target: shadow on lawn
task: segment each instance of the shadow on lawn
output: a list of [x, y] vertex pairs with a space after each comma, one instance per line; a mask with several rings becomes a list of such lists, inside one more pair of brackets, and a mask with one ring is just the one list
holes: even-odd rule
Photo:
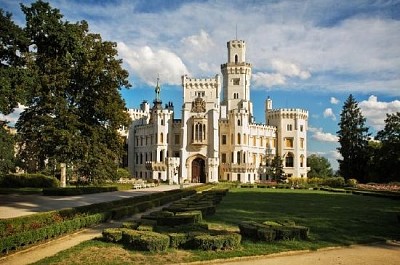
[[310, 241], [344, 245], [359, 243], [364, 243], [399, 238], [399, 225], [396, 214], [400, 212], [400, 205], [394, 200], [345, 194], [330, 193], [317, 191], [299, 190], [275, 190], [243, 189], [234, 189], [226, 196], [218, 207], [215, 215], [207, 218], [207, 221], [236, 227], [241, 221], [249, 220], [260, 222], [271, 220], [281, 221], [289, 219], [294, 221], [299, 225], [308, 226], [310, 230]]

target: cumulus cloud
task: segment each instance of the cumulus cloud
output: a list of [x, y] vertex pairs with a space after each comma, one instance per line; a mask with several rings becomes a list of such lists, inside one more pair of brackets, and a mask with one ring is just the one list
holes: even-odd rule
[[275, 59], [271, 61], [272, 67], [272, 68], [278, 72], [280, 74], [290, 77], [299, 77], [299, 78], [304, 80], [310, 78], [311, 74], [309, 71], [301, 70], [299, 66], [293, 63], [287, 62], [280, 60]]
[[0, 113], [0, 120], [4, 120], [8, 122], [11, 127], [15, 126], [15, 124], [18, 120], [20, 116], [20, 115], [26, 108], [26, 106], [19, 104], [18, 103], [18, 107], [14, 109], [12, 113], [8, 115], [4, 115]]
[[151, 85], [154, 85], [156, 80], [157, 75], [159, 75], [163, 83], [176, 85], [180, 84], [181, 76], [185, 74], [189, 74], [189, 72], [179, 56], [171, 52], [164, 49], [159, 49], [155, 50], [148, 46], [136, 48], [127, 46], [124, 42], [118, 42], [118, 51], [125, 59], [125, 61], [138, 77], [144, 82]]
[[277, 85], [282, 85], [286, 83], [286, 78], [282, 74], [276, 73], [275, 74], [258, 72], [258, 73], [253, 74], [252, 77], [254, 84], [254, 85], [259, 87], [262, 86], [271, 87]]
[[322, 128], [319, 128], [309, 127], [308, 130], [312, 135], [311, 134], [311, 138], [317, 141], [324, 142], [338, 142], [338, 138], [337, 136], [330, 133], [325, 133]]
[[281, 60], [275, 59], [271, 61], [272, 69], [276, 72], [274, 73], [258, 72], [252, 75], [255, 87], [262, 87], [260, 86], [270, 87], [278, 85], [282, 85], [287, 84], [287, 80], [290, 78], [300, 78], [302, 81], [311, 77], [311, 72], [303, 70], [297, 65], [293, 63], [288, 62]]
[[360, 102], [359, 105], [363, 115], [367, 119], [367, 123], [375, 129], [380, 130], [384, 128], [384, 121], [386, 118], [386, 114], [392, 114], [390, 113], [400, 112], [400, 100], [395, 100], [390, 102], [386, 102], [378, 101], [377, 96], [371, 95], [368, 99]]
[[336, 117], [334, 113], [333, 112], [332, 108], [326, 108], [323, 113], [323, 117], [326, 118], [331, 118], [334, 122], [336, 119]]
[[337, 98], [333, 97], [330, 98], [330, 103], [335, 105], [339, 103], [340, 102]]

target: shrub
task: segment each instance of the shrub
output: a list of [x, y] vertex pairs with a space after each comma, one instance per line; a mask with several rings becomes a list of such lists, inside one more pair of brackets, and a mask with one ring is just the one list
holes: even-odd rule
[[102, 233], [103, 239], [109, 242], [117, 242], [121, 241], [122, 237], [122, 233], [123, 229], [119, 228], [107, 228], [109, 229], [104, 229]]
[[49, 188], [43, 189], [43, 195], [50, 196], [72, 196], [84, 194], [88, 194], [105, 192], [109, 192], [118, 191], [118, 187], [114, 186], [106, 186], [108, 187], [100, 186], [88, 186], [84, 187], [75, 187], [55, 188]]
[[6, 174], [1, 180], [0, 186], [4, 187], [13, 188], [32, 187], [39, 188], [58, 187], [59, 185], [59, 181], [54, 177], [48, 176], [41, 174]]
[[275, 240], [276, 238], [276, 230], [272, 228], [259, 228], [257, 231], [257, 238], [262, 241], [271, 242]]
[[324, 179], [323, 185], [324, 185], [335, 188], [344, 187], [345, 183], [345, 181], [343, 177], [334, 177], [330, 178]]
[[346, 184], [347, 186], [352, 187], [356, 187], [358, 182], [357, 181], [356, 179], [347, 179]]
[[173, 248], [185, 248], [187, 244], [190, 239], [187, 233], [169, 233], [168, 235], [170, 239], [170, 247]]
[[194, 244], [196, 248], [207, 251], [208, 250], [224, 250], [237, 248], [240, 244], [241, 240], [241, 235], [234, 233], [227, 233], [229, 234], [209, 235], [199, 235], [194, 237]]
[[137, 250], [158, 251], [163, 251], [167, 249], [170, 244], [169, 240], [170, 240], [169, 236], [149, 231], [124, 230], [123, 229], [122, 236], [122, 242], [126, 245], [132, 248]]

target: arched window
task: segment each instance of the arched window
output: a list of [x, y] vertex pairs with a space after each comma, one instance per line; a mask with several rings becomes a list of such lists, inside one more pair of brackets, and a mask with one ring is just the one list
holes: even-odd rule
[[197, 122], [193, 125], [192, 132], [192, 139], [194, 143], [203, 143], [206, 139], [206, 125], [201, 122]]
[[235, 58], [235, 64], [239, 63], [238, 62], [238, 55], [236, 53]]
[[292, 153], [288, 153], [285, 159], [285, 167], [293, 167], [294, 165], [294, 157]]
[[164, 136], [162, 132], [160, 135], [160, 143], [163, 143], [164, 140]]
[[301, 155], [300, 158], [300, 167], [304, 167], [304, 155]]
[[239, 144], [240, 146], [241, 142], [241, 136], [239, 132], [237, 135], [237, 144]]
[[241, 126], [241, 120], [239, 118], [237, 121], [237, 125], [240, 126]]

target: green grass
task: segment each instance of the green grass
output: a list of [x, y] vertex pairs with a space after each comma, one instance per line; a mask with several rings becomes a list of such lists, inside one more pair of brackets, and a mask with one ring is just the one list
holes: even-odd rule
[[[52, 257], [43, 260], [35, 264], [77, 264], [81, 262], [88, 264], [155, 264], [174, 263], [243, 256], [262, 255], [291, 250], [317, 249], [330, 246], [334, 246], [373, 242], [389, 239], [399, 239], [399, 224], [397, 220], [397, 213], [400, 213], [400, 205], [398, 201], [388, 199], [339, 193], [331, 193], [319, 191], [299, 190], [249, 189], [232, 189], [217, 208], [217, 213], [213, 216], [207, 217], [206, 221], [210, 224], [211, 228], [221, 228], [233, 230], [238, 230], [237, 225], [240, 221], [249, 220], [262, 222], [268, 220], [282, 220], [289, 219], [294, 220], [297, 224], [310, 227], [310, 241], [281, 241], [272, 243], [258, 242], [243, 240], [241, 249], [226, 251], [193, 251], [171, 250], [161, 253], [152, 253], [128, 250], [117, 244], [106, 243], [96, 240], [88, 241]], [[112, 257], [111, 261], [105, 257]]]

